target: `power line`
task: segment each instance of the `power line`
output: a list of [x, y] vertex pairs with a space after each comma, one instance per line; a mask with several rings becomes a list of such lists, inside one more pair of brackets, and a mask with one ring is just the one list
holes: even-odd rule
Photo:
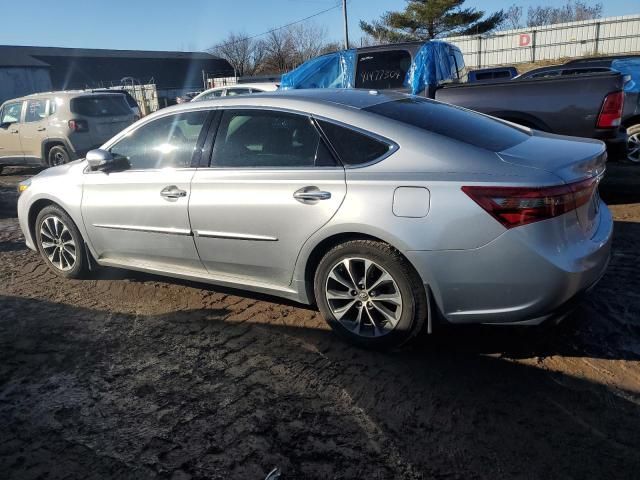
[[261, 33], [249, 36], [230, 42], [223, 43], [212, 46], [206, 50], [211, 50], [225, 46], [232, 45], [244, 41], [256, 38], [291, 26], [300, 23], [304, 22], [310, 19], [328, 12], [335, 9], [343, 7], [341, 1], [331, 7], [315, 13], [306, 17], [278, 27], [269, 30]]

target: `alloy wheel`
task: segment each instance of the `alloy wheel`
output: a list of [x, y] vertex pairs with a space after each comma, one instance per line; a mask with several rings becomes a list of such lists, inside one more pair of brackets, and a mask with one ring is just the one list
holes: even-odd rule
[[52, 265], [59, 270], [64, 271], [70, 270], [75, 266], [77, 258], [77, 247], [70, 230], [60, 218], [54, 215], [51, 215], [44, 218], [40, 225], [40, 241], [42, 249]]
[[371, 260], [363, 258], [350, 257], [342, 260], [332, 267], [326, 281], [325, 290], [325, 296], [331, 312], [337, 321], [349, 330], [358, 335], [368, 337], [379, 337], [385, 335], [394, 329], [401, 317], [403, 302], [397, 283], [385, 269]]
[[63, 152], [57, 151], [53, 154], [52, 159], [52, 166], [56, 166], [65, 164], [66, 162], [66, 157]]
[[627, 144], [628, 148], [627, 156], [628, 160], [636, 163], [640, 162], [640, 132], [633, 134], [629, 135]]

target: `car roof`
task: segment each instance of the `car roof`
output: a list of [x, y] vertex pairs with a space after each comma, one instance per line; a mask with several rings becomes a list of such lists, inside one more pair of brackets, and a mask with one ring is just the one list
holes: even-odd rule
[[241, 95], [221, 97], [169, 107], [172, 111], [181, 110], [189, 110], [206, 107], [238, 106], [257, 107], [270, 107], [291, 108], [297, 110], [303, 110], [307, 107], [311, 108], [314, 105], [327, 105], [355, 109], [363, 109], [375, 105], [405, 98], [406, 94], [390, 91], [383, 91], [360, 89], [292, 89], [257, 93], [250, 95]]
[[102, 96], [106, 94], [115, 94], [122, 95], [122, 91], [115, 91], [111, 92], [103, 91], [97, 92], [81, 90], [68, 90], [64, 91], [54, 91], [33, 93], [28, 95], [7, 100], [2, 103], [26, 100], [42, 97], [49, 97], [53, 96], [62, 97], [69, 97], [98, 96], [96, 95]]

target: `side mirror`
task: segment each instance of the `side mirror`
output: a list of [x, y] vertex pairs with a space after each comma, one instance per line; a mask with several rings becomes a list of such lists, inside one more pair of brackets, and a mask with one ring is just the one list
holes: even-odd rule
[[86, 155], [86, 159], [89, 166], [92, 170], [108, 170], [116, 164], [114, 158], [110, 152], [105, 150], [99, 149], [95, 149], [89, 151]]

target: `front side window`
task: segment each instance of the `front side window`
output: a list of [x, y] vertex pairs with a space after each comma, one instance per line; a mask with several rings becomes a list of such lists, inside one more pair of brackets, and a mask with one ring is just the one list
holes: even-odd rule
[[208, 111], [194, 111], [163, 117], [144, 125], [134, 131], [119, 141], [109, 150], [115, 158], [124, 158], [128, 161], [130, 169], [186, 168], [191, 166], [192, 157], [197, 146], [198, 140], [208, 115]]
[[46, 107], [47, 101], [43, 99], [37, 100], [27, 100], [27, 107], [25, 117], [25, 123], [41, 121], [46, 117]]
[[9, 103], [4, 106], [2, 110], [1, 116], [0, 123], [4, 124], [11, 123], [16, 123], [20, 121], [20, 118], [22, 106], [22, 102], [15, 102], [13, 103]]
[[411, 65], [411, 56], [409, 52], [405, 50], [392, 50], [390, 51], [384, 51], [367, 53], [363, 53], [358, 56], [356, 79], [356, 88], [379, 89], [398, 89], [402, 88], [408, 71]]
[[213, 152], [212, 166], [219, 167], [252, 168], [287, 167], [293, 168], [306, 167], [334, 166], [335, 162], [315, 127], [307, 116], [274, 111], [252, 110], [226, 110], [223, 114], [217, 135]]
[[365, 164], [372, 162], [387, 154], [391, 148], [389, 144], [377, 139], [349, 128], [325, 121], [318, 121], [319, 124], [331, 144], [336, 151], [344, 165], [353, 166]]

